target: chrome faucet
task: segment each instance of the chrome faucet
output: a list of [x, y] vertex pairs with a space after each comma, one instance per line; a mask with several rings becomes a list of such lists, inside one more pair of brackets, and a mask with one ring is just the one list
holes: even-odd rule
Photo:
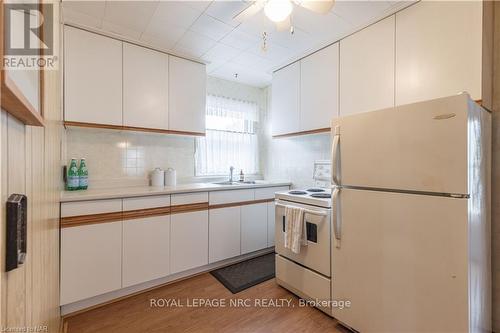
[[232, 182], [233, 182], [233, 175], [234, 167], [232, 166], [230, 166], [230, 176], [229, 181]]

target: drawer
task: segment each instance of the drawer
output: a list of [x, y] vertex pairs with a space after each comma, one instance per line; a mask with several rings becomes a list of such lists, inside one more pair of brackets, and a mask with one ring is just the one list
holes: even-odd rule
[[208, 192], [201, 192], [197, 193], [174, 194], [171, 195], [171, 204], [172, 206], [189, 204], [198, 203], [204, 203], [208, 202]]
[[259, 188], [255, 189], [255, 200], [272, 199], [276, 198], [275, 197], [275, 192], [287, 191], [289, 190], [289, 186], [279, 186], [279, 187]]
[[122, 199], [111, 199], [109, 200], [101, 200], [87, 201], [71, 202], [61, 203], [61, 217], [65, 217], [87, 215], [116, 212], [122, 212]]
[[288, 289], [300, 296], [305, 298], [329, 301], [331, 296], [331, 280], [302, 266], [300, 266], [291, 261], [284, 258], [279, 255], [276, 255], [276, 278], [278, 283]]
[[161, 207], [166, 207], [170, 206], [170, 195], [161, 195], [159, 196], [151, 196], [145, 197], [127, 198], [123, 199], [123, 211], [128, 211], [132, 210], [145, 209]]
[[218, 191], [210, 192], [209, 197], [209, 201], [210, 205], [214, 205], [232, 203], [238, 202], [253, 201], [255, 197], [255, 189], [242, 189], [240, 190], [230, 190]]

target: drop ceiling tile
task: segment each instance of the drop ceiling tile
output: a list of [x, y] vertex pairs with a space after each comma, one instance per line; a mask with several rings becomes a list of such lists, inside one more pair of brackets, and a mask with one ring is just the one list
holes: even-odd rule
[[219, 42], [216, 45], [203, 55], [202, 59], [211, 62], [215, 62], [219, 61], [225, 62], [230, 60], [236, 57], [241, 51], [237, 49]]
[[[267, 73], [256, 72], [243, 66], [233, 65], [235, 64], [230, 64], [230, 65], [222, 67], [212, 72], [211, 76], [217, 77], [232, 81], [246, 84], [251, 85], [257, 87], [264, 87], [268, 85], [272, 78], [272, 75]], [[235, 76], [236, 72], [238, 74], [236, 78]]]
[[248, 51], [270, 61], [283, 61], [290, 58], [294, 55], [291, 50], [274, 43], [267, 43], [266, 51], [262, 49], [262, 42], [254, 44], [252, 48]]
[[176, 43], [180, 37], [187, 31], [183, 29], [179, 29], [178, 33], [175, 34], [179, 36], [177, 39], [161, 38], [154, 36], [145, 34], [141, 34], [140, 41], [154, 48], [156, 48], [160, 50], [168, 51], [173, 49]]
[[207, 9], [205, 13], [221, 21], [234, 27], [238, 26], [239, 22], [234, 21], [233, 18], [235, 16], [250, 5], [248, 2], [242, 1], [213, 1]]
[[158, 1], [106, 1], [104, 21], [118, 26], [140, 32], [144, 31], [158, 6]]
[[210, 38], [214, 40], [219, 40], [226, 36], [229, 32], [233, 30], [233, 27], [222, 22], [212, 17], [205, 14], [202, 14], [194, 23], [190, 28], [190, 30], [198, 33]]
[[319, 15], [302, 8], [298, 8], [298, 10], [294, 11], [293, 22], [294, 26], [310, 34], [315, 40], [320, 41], [326, 40], [333, 42], [350, 33], [352, 28], [350, 23], [346, 22], [345, 20], [333, 13], [329, 13], [324, 15]]
[[259, 56], [255, 54], [248, 52], [242, 52], [241, 54], [234, 58], [231, 62], [235, 64], [247, 67], [249, 67], [253, 66], [263, 59]]
[[141, 32], [140, 31], [136, 31], [127, 27], [122, 26], [117, 24], [105, 21], [103, 21], [102, 24], [102, 30], [113, 34], [122, 36], [128, 39], [134, 39], [138, 40], [141, 36]]
[[238, 29], [248, 34], [255, 36], [261, 36], [263, 32], [271, 33], [276, 31], [276, 27], [275, 23], [268, 19], [264, 13], [261, 9], [258, 13], [247, 19], [238, 26]]
[[217, 42], [207, 37], [197, 33], [188, 30], [183, 36], [177, 43], [174, 48], [174, 50], [181, 51], [193, 57], [199, 58], [215, 45]]
[[183, 2], [185, 3], [185, 4], [192, 8], [197, 10], [198, 11], [203, 12], [209, 7], [212, 2], [211, 0], [196, 1], [188, 0]]
[[367, 25], [384, 13], [391, 7], [390, 3], [382, 1], [353, 1], [339, 0], [341, 1], [336, 1], [333, 12], [352, 25], [353, 29], [354, 28]]
[[100, 28], [102, 25], [102, 18], [97, 18], [79, 11], [74, 10], [70, 8], [64, 7], [62, 11], [62, 16], [64, 24], [65, 23], [73, 24], [86, 27], [95, 28]]
[[63, 1], [63, 9], [70, 9], [87, 15], [96, 19], [101, 19], [104, 17], [105, 9], [105, 1], [71, 1], [65, 0], [67, 1]]
[[299, 27], [296, 27], [293, 34], [288, 31], [279, 31], [274, 32], [270, 35], [269, 40], [271, 42], [295, 51], [303, 51], [312, 47], [316, 43], [315, 36], [313, 36], [300, 29]]
[[[174, 1], [161, 1], [151, 19], [144, 33], [148, 35], [171, 39], [178, 36], [171, 36], [173, 27], [178, 28], [176, 29], [182, 28], [186, 29], [191, 26], [194, 22], [201, 14], [201, 12], [188, 6], [184, 2]], [[172, 33], [176, 33], [175, 29]]]
[[256, 36], [250, 35], [243, 32], [238, 28], [231, 32], [220, 41], [225, 44], [233, 47], [240, 50], [246, 50], [254, 45], [259, 42], [260, 38]]

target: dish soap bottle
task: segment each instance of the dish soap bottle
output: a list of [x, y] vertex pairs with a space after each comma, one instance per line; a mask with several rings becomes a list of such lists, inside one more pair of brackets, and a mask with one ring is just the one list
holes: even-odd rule
[[240, 177], [239, 181], [242, 182], [244, 182], [244, 174], [242, 168], [240, 171]]
[[75, 158], [72, 158], [67, 173], [67, 190], [70, 191], [78, 190], [79, 186], [79, 180], [77, 163]]
[[78, 188], [81, 189], [86, 190], [88, 187], [88, 170], [86, 166], [86, 163], [84, 158], [82, 158], [80, 162], [80, 165], [78, 170], [79, 186]]

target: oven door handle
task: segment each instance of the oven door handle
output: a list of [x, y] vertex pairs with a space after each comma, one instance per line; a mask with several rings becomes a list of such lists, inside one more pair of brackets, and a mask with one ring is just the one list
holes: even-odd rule
[[[304, 209], [304, 213], [320, 216], [326, 216], [328, 215], [327, 212], [311, 210], [309, 209]], [[276, 207], [277, 206], [281, 207], [286, 208], [286, 205], [280, 203], [276, 203]]]
[[341, 220], [339, 212], [339, 205], [338, 198], [340, 190], [340, 188], [334, 188], [332, 191], [332, 215], [334, 234], [335, 240], [335, 244], [336, 248], [340, 248], [341, 240]]

